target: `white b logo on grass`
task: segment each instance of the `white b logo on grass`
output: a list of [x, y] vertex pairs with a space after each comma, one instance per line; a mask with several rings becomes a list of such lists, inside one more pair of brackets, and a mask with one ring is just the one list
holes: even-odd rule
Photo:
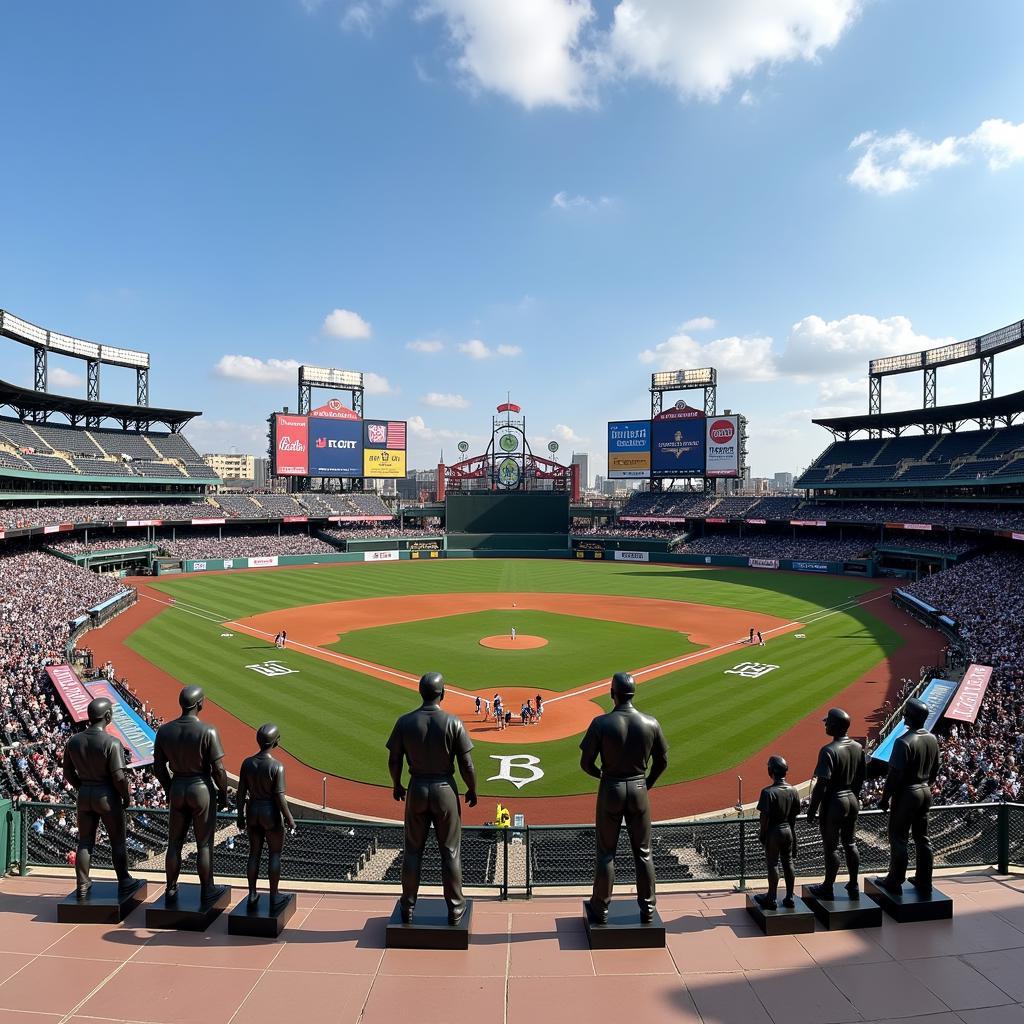
[[[518, 789], [529, 783], [536, 781], [544, 776], [544, 772], [538, 766], [541, 760], [534, 755], [524, 754], [514, 755], [488, 755], [500, 762], [500, 769], [497, 775], [490, 777], [487, 781], [505, 780], [511, 783]], [[527, 775], [512, 775], [512, 768], [520, 769], [528, 773]]]
[[248, 669], [268, 677], [280, 676], [290, 674], [298, 674], [298, 670], [292, 669], [278, 661], [266, 661], [266, 662], [244, 666]]
[[731, 669], [725, 670], [725, 674], [733, 674], [748, 678], [759, 678], [780, 667], [775, 665], [748, 661], [740, 663]]

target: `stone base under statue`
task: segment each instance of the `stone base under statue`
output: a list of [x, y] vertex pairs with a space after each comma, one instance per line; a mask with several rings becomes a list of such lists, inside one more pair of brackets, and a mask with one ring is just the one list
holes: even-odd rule
[[666, 944], [665, 928], [659, 913], [655, 909], [651, 923], [641, 923], [639, 906], [635, 901], [622, 899], [610, 902], [607, 923], [600, 923], [594, 919], [589, 901], [583, 902], [583, 914], [589, 945], [594, 949], [664, 948]]
[[818, 921], [830, 930], [836, 930], [881, 927], [883, 918], [882, 910], [874, 900], [862, 893], [858, 900], [851, 899], [844, 886], [837, 886], [834, 891], [834, 897], [830, 900], [819, 899], [811, 894], [809, 886], [803, 886], [801, 890], [802, 898], [813, 912]]
[[815, 916], [810, 907], [800, 897], [794, 897], [794, 908], [785, 908], [779, 900], [777, 909], [764, 909], [756, 902], [752, 893], [746, 895], [746, 909], [765, 935], [787, 935], [813, 933], [815, 928]]
[[137, 879], [132, 887], [122, 891], [116, 881], [97, 880], [93, 882], [87, 898], [80, 901], [74, 891], [57, 906], [57, 922], [72, 924], [118, 924], [147, 898], [148, 884], [145, 880]]
[[239, 902], [230, 913], [228, 920], [228, 934], [254, 937], [277, 938], [295, 913], [297, 902], [295, 893], [279, 894], [274, 904], [270, 904], [269, 892], [261, 892], [256, 907], [249, 907], [248, 895]]
[[878, 886], [873, 880], [867, 880], [865, 889], [890, 917], [901, 923], [951, 919], [953, 915], [953, 901], [949, 896], [934, 888], [929, 895], [923, 895], [909, 882], [904, 883], [900, 894], [891, 893], [887, 890]]
[[404, 949], [462, 950], [468, 949], [473, 907], [473, 900], [467, 900], [465, 912], [458, 925], [449, 925], [447, 905], [443, 899], [419, 897], [416, 904], [412, 923], [402, 923], [400, 902], [397, 901], [386, 928], [386, 947]]
[[204, 901], [201, 897], [201, 887], [197, 884], [179, 884], [177, 898], [168, 902], [165, 893], [146, 909], [146, 927], [153, 929], [167, 929], [193, 931], [205, 931], [229, 904], [231, 891], [225, 886], [215, 886], [210, 897]]

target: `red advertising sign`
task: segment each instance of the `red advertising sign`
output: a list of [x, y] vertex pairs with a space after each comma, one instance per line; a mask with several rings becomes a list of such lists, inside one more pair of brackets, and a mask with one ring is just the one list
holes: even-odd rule
[[992, 667], [982, 665], [970, 664], [945, 714], [945, 718], [971, 723], [975, 722], [984, 696], [987, 690], [993, 671]]
[[159, 526], [163, 525], [163, 520], [130, 520], [125, 524], [129, 527], [138, 527]]
[[707, 517], [705, 520], [707, 523], [718, 524], [726, 523], [728, 520], [724, 518], [716, 517]]
[[[310, 411], [309, 416], [313, 417], [329, 419], [356, 420], [360, 418], [358, 414], [346, 406], [339, 399], [330, 399], [326, 404]], [[288, 417], [297, 419], [299, 417]]]
[[72, 667], [66, 664], [47, 666], [45, 670], [58, 696], [74, 722], [88, 721], [87, 708], [93, 698]]
[[223, 525], [227, 522], [225, 518], [194, 518], [189, 521], [194, 525]]
[[308, 522], [308, 516], [282, 516], [282, 522], [287, 523]]
[[275, 475], [286, 476], [305, 476], [309, 474], [309, 425], [307, 417], [278, 414], [275, 417], [275, 455], [273, 471]]

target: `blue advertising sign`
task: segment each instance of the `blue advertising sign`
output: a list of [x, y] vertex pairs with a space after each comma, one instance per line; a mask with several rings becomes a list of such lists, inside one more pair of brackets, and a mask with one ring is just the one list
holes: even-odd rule
[[[931, 680], [920, 698], [930, 709], [924, 728], [930, 731], [944, 712], [958, 687], [959, 683], [935, 678]], [[871, 752], [871, 759], [886, 762], [890, 760], [896, 740], [908, 730], [902, 720], [885, 738], [876, 750]]]
[[309, 420], [309, 471], [311, 476], [348, 477], [363, 477], [363, 426], [361, 420], [328, 419], [312, 416]]
[[608, 479], [647, 479], [650, 475], [650, 420], [636, 420], [634, 421], [614, 421], [608, 423]]
[[107, 680], [98, 680], [85, 685], [92, 698], [107, 698], [112, 703], [113, 719], [108, 731], [118, 738], [130, 755], [132, 768], [141, 767], [154, 763], [155, 732], [124, 700], [120, 693]]
[[666, 416], [651, 421], [651, 474], [655, 477], [677, 477], [702, 476], [705, 472], [705, 420], [703, 416], [686, 418]]

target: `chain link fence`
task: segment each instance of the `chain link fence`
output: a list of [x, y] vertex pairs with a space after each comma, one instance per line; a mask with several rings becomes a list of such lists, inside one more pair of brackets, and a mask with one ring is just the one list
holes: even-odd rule
[[[464, 884], [471, 889], [496, 891], [502, 896], [531, 894], [534, 889], [590, 885], [594, 876], [595, 834], [591, 826], [537, 826], [514, 829], [468, 826], [461, 831]], [[288, 881], [339, 882], [383, 886], [400, 884], [403, 825], [323, 820], [298, 820], [296, 835], [286, 838], [281, 876]], [[765, 876], [756, 816], [653, 825], [652, 847], [658, 883], [663, 886], [693, 882], [738, 882]], [[933, 807], [929, 829], [937, 868], [1024, 866], [1024, 804], [983, 804]], [[22, 806], [20, 863], [23, 869], [71, 865], [77, 844], [75, 806], [31, 803]], [[129, 861], [134, 870], [162, 871], [168, 835], [168, 810], [132, 809], [128, 812]], [[249, 851], [246, 833], [237, 831], [234, 815], [219, 815], [214, 857], [215, 874], [224, 878], [244, 878]], [[884, 872], [888, 865], [887, 814], [867, 810], [858, 817], [857, 837], [863, 874]], [[818, 827], [800, 819], [797, 828], [797, 873], [806, 877], [825, 873]], [[616, 881], [626, 886], [635, 882], [635, 868], [624, 829], [616, 853]], [[433, 836], [426, 847], [422, 876], [423, 885], [441, 884], [440, 856]], [[110, 849], [101, 827], [93, 862], [98, 867], [110, 867]], [[186, 844], [183, 872], [195, 871], [195, 844]]]

